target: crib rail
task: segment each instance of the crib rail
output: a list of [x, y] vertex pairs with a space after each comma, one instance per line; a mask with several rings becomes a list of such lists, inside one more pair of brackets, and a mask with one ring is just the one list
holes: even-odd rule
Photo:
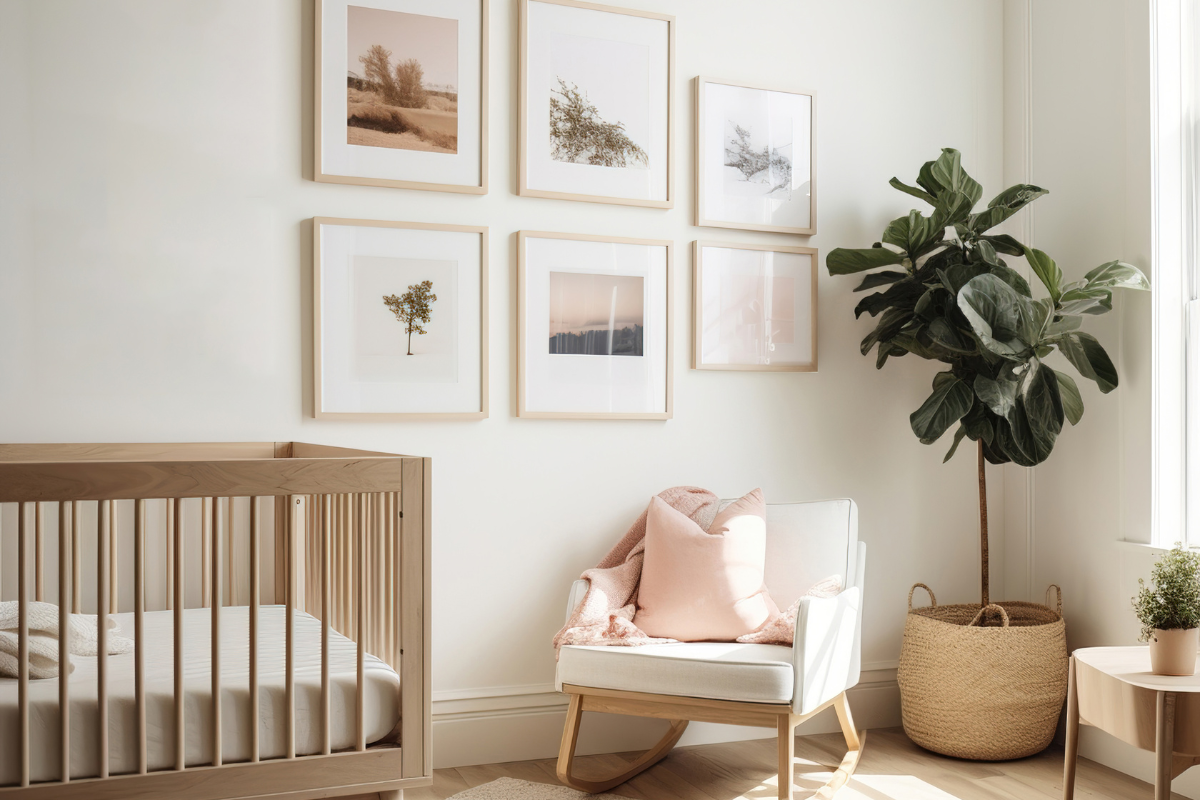
[[[0, 771], [0, 797], [150, 797], [172, 790], [191, 800], [246, 794], [245, 787], [264, 780], [260, 794], [305, 796], [351, 786], [364, 793], [428, 784], [431, 777], [429, 663], [429, 459], [300, 443], [182, 444], [178, 445], [0, 445], [0, 601], [18, 601], [16, 708], [19, 770], [7, 780]], [[107, 625], [98, 625], [94, 685], [97, 768], [88, 770], [72, 759], [73, 692], [80, 684], [62, 677], [35, 681], [30, 673], [29, 601], [51, 602], [74, 613], [132, 613], [133, 654], [122, 657], [107, 654]], [[168, 611], [173, 635], [170, 736], [174, 745], [169, 764], [153, 766], [148, 755], [147, 613]], [[264, 659], [280, 655], [261, 640], [264, 603], [283, 606], [283, 728], [284, 752], [267, 754], [260, 708]], [[313, 653], [297, 653], [297, 620], [301, 612], [319, 620], [319, 705], [311, 718], [319, 733], [316, 751], [297, 743], [297, 663]], [[400, 674], [399, 721], [387, 738], [368, 742], [367, 670], [372, 655]], [[110, 719], [110, 684], [119, 658], [132, 658], [135, 758], [113, 756]], [[353, 719], [351, 744], [339, 751], [333, 744], [334, 697], [344, 698], [332, 675], [334, 632], [354, 642], [352, 706], [341, 710]], [[45, 710], [47, 683], [56, 683], [59, 756], [50, 776], [43, 758], [35, 771], [30, 726], [33, 694]], [[234, 606], [247, 609], [246, 676], [224, 674], [221, 630]], [[232, 691], [248, 693], [247, 757], [225, 762], [223, 717]], [[187, 719], [197, 694], [187, 666], [207, 657], [209, 676], [206, 720]], [[208, 652], [202, 655], [186, 641], [185, 618], [195, 608], [207, 608]], [[187, 742], [202, 730], [209, 758], [199, 765]], [[71, 630], [67, 613], [58, 615], [61, 652], [69, 650]]]

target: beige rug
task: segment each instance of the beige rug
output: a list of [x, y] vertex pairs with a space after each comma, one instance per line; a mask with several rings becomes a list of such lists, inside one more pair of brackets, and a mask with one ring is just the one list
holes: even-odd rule
[[494, 781], [464, 791], [452, 796], [449, 800], [581, 800], [585, 798], [596, 798], [600, 800], [629, 800], [609, 793], [590, 795], [559, 785], [536, 783], [507, 777], [503, 777]]

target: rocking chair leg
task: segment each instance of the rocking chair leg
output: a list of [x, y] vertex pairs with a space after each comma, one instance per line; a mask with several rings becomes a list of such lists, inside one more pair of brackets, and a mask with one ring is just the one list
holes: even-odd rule
[[867, 731], [859, 731], [855, 729], [846, 695], [843, 691], [835, 700], [833, 704], [848, 748], [848, 752], [828, 782], [813, 796], [814, 800], [831, 800], [838, 790], [847, 783], [855, 771], [861, 758]]
[[572, 775], [573, 763], [583, 708], [582, 695], [571, 695], [556, 770], [559, 780], [568, 787], [591, 794], [604, 792], [632, 778], [662, 760], [672, 749], [688, 726], [688, 720], [673, 720], [662, 740], [630, 764], [627, 769], [615, 775], [596, 781], [582, 779]]
[[794, 734], [796, 725], [792, 714], [783, 714], [778, 717], [777, 726], [778, 752], [778, 800], [793, 800], [793, 771], [795, 748]]

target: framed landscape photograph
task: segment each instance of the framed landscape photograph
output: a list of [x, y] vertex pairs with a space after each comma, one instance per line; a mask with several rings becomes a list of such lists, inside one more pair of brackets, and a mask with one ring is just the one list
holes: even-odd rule
[[815, 99], [813, 94], [764, 88], [698, 77], [696, 83], [697, 225], [808, 235], [816, 233], [815, 152]]
[[313, 357], [314, 361], [314, 417], [328, 419], [382, 420], [415, 418], [484, 418], [488, 415], [487, 256], [487, 228], [464, 226], [326, 218], [313, 219], [314, 247]]
[[316, 181], [480, 194], [487, 192], [488, 0], [315, 0], [315, 92], [314, 177]]
[[671, 336], [672, 242], [583, 235], [521, 231], [518, 235], [518, 417], [596, 419], [669, 419], [672, 414], [672, 341]]
[[817, 371], [817, 252], [815, 248], [694, 242], [693, 250], [693, 368], [703, 370], [781, 371], [812, 372]]
[[526, 196], [667, 208], [673, 207], [673, 93], [675, 21], [672, 16], [567, 0], [519, 0], [518, 194]]

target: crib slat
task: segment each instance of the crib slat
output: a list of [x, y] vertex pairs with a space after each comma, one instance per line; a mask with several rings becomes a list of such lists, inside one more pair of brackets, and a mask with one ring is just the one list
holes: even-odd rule
[[35, 511], [35, 601], [44, 603], [44, 511], [42, 502], [34, 503]]
[[97, 720], [100, 761], [99, 778], [107, 778], [109, 773], [108, 710], [107, 618], [106, 610], [110, 592], [109, 581], [109, 567], [112, 512], [112, 500], [100, 500], [98, 510], [97, 603], [97, 686], [98, 708]]
[[249, 674], [251, 762], [258, 762], [260, 757], [259, 726], [258, 657], [258, 629], [260, 596], [259, 591], [259, 555], [260, 509], [258, 497], [250, 497], [249, 545], [250, 551], [249, 580], [250, 600], [249, 633]]
[[212, 534], [210, 530], [211, 513], [211, 498], [202, 498], [202, 523], [201, 546], [201, 603], [203, 607], [211, 606], [210, 587], [210, 575], [212, 567], [209, 543]]
[[28, 619], [29, 613], [27, 547], [27, 504], [22, 502], [18, 504], [18, 658], [18, 690], [20, 757], [20, 768], [21, 786], [30, 786], [29, 702], [29, 664]]
[[238, 605], [239, 593], [239, 584], [235, 561], [235, 507], [234, 498], [230, 497], [227, 501], [226, 510], [226, 537], [225, 548], [226, 556], [225, 575], [227, 598], [226, 605], [233, 606]]
[[285, 693], [286, 715], [286, 758], [295, 759], [295, 714], [294, 691], [294, 629], [293, 608], [295, 604], [295, 527], [296, 505], [299, 501], [297, 497], [289, 495], [287, 505], [286, 528], [286, 593], [285, 616]]
[[330, 679], [329, 656], [331, 597], [330, 540], [332, 524], [332, 495], [323, 495], [321, 502], [323, 518], [321, 528], [321, 605], [321, 697], [322, 719], [322, 752], [328, 755], [331, 751], [329, 683]]
[[361, 493], [357, 495], [359, 516], [357, 530], [357, 566], [356, 583], [357, 589], [356, 612], [356, 636], [357, 650], [356, 673], [356, 746], [359, 751], [366, 750], [365, 735], [365, 711], [364, 666], [366, 623], [367, 612], [366, 605], [366, 535], [368, 523], [368, 494]]
[[222, 745], [221, 704], [220, 615], [222, 603], [221, 582], [221, 572], [220, 499], [215, 497], [211, 501], [211, 594], [212, 601], [211, 624], [211, 657], [210, 664], [213, 731], [212, 729], [213, 766], [222, 766]]
[[173, 575], [173, 614], [174, 680], [175, 764], [175, 770], [185, 770], [185, 731], [183, 669], [183, 622], [184, 600], [183, 551], [183, 526], [182, 503], [179, 499], [172, 499], [172, 516], [173, 561], [171, 568]]
[[165, 594], [164, 609], [169, 610], [173, 609], [174, 591], [174, 559], [173, 555], [174, 543], [174, 528], [177, 517], [176, 506], [179, 501], [176, 497], [166, 499], [165, 542]]
[[68, 675], [70, 668], [69, 656], [70, 648], [68, 601], [71, 583], [69, 570], [72, 562], [71, 549], [71, 529], [68, 523], [67, 511], [70, 505], [69, 501], [61, 501], [58, 508], [59, 542], [58, 604], [59, 608], [59, 697], [61, 748], [60, 780], [64, 783], [70, 781], [70, 721], [69, 712], [70, 704]]
[[145, 592], [145, 547], [146, 503], [145, 499], [136, 499], [134, 510], [134, 596], [135, 690], [136, 716], [138, 751], [138, 774], [147, 773], [147, 740], [145, 678], [145, 650], [144, 627]]
[[118, 554], [119, 527], [118, 522], [118, 507], [116, 501], [111, 501], [109, 514], [110, 518], [109, 535], [109, 613], [114, 614], [118, 612], [118, 601], [119, 593], [118, 570], [119, 561]]
[[72, 613], [82, 614], [82, 513], [80, 501], [72, 501]]

